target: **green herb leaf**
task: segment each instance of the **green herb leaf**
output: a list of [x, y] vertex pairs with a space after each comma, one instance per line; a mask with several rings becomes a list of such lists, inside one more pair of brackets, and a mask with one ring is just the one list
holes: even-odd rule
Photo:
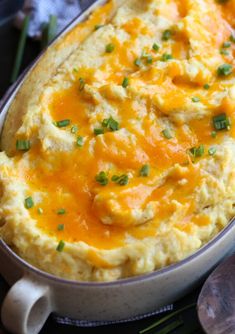
[[167, 41], [172, 37], [172, 31], [168, 29], [164, 31], [162, 35], [162, 40]]
[[153, 50], [157, 52], [159, 51], [160, 47], [158, 44], [154, 43], [152, 47]]
[[229, 55], [229, 51], [224, 49], [221, 49], [220, 52], [220, 54], [225, 55]]
[[19, 140], [19, 138], [16, 142], [16, 149], [20, 151], [28, 151], [31, 147], [30, 141], [28, 140]]
[[59, 231], [64, 231], [64, 224], [58, 224], [57, 229]]
[[210, 89], [210, 85], [208, 84], [204, 84], [203, 88], [207, 90]]
[[94, 29], [97, 30], [98, 30], [106, 25], [102, 24], [98, 24], [96, 25], [95, 25]]
[[190, 151], [190, 152], [193, 156], [194, 157], [201, 157], [204, 153], [205, 149], [204, 151], [204, 145], [199, 145], [201, 146], [191, 148]]
[[138, 67], [142, 66], [141, 65], [141, 60], [142, 59], [138, 58], [134, 61], [134, 64]]
[[129, 84], [129, 78], [125, 77], [123, 80], [122, 85], [123, 88], [127, 88]]
[[40, 206], [37, 210], [38, 214], [41, 214], [39, 215], [43, 214], [44, 211], [43, 210]]
[[173, 59], [172, 55], [170, 54], [164, 53], [161, 58], [161, 61], [167, 61]]
[[60, 240], [58, 244], [56, 249], [58, 252], [62, 252], [63, 251], [65, 246], [65, 242], [62, 240]]
[[115, 175], [110, 179], [114, 182], [122, 186], [124, 186], [128, 184], [129, 182], [129, 180], [128, 175], [124, 174], [120, 176], [116, 175]]
[[71, 129], [71, 133], [73, 133], [73, 134], [77, 133], [78, 129], [79, 128], [75, 125], [73, 125]]
[[106, 46], [106, 53], [112, 53], [114, 51], [115, 47], [115, 45], [111, 43], [107, 45]]
[[217, 131], [225, 130], [229, 130], [231, 126], [231, 124], [230, 120], [226, 114], [224, 113], [218, 115], [213, 117], [213, 121], [214, 129]]
[[100, 172], [100, 173], [96, 175], [95, 179], [100, 185], [105, 186], [107, 185], [109, 181], [108, 178], [107, 174], [103, 171]]
[[79, 80], [79, 91], [83, 91], [86, 83], [85, 84], [85, 79], [80, 77]]
[[235, 35], [231, 34], [230, 37], [230, 41], [234, 43], [235, 43]]
[[52, 123], [59, 128], [66, 127], [69, 125], [70, 125], [71, 121], [68, 119], [64, 119], [66, 120], [62, 120]]
[[223, 43], [222, 46], [223, 48], [227, 48], [231, 47], [231, 42], [229, 41], [227, 41]]
[[57, 214], [60, 215], [64, 215], [66, 212], [67, 211], [63, 208], [61, 208], [57, 210]]
[[25, 207], [25, 208], [29, 209], [33, 207], [34, 205], [34, 203], [32, 197], [27, 197], [29, 198], [26, 198], [24, 203]]
[[162, 132], [163, 136], [167, 139], [169, 139], [173, 138], [173, 137], [169, 129], [164, 129]]
[[82, 136], [78, 136], [77, 139], [77, 143], [76, 141], [77, 145], [77, 146], [82, 147], [83, 145], [83, 137]]
[[119, 123], [111, 117], [107, 118], [109, 119], [104, 119], [102, 123], [102, 126], [105, 128], [107, 128], [112, 131], [115, 131], [119, 130]]
[[150, 172], [150, 166], [146, 164], [145, 165], [144, 164], [140, 170], [139, 175], [143, 177], [148, 177]]
[[217, 70], [218, 77], [219, 76], [227, 76], [231, 74], [233, 69], [232, 66], [233, 65], [227, 64], [223, 64], [219, 66]]
[[216, 152], [217, 151], [216, 147], [210, 147], [208, 150], [209, 155], [213, 156]]
[[97, 136], [103, 134], [104, 134], [104, 129], [102, 128], [95, 128], [94, 130], [94, 134]]
[[197, 103], [195, 102], [200, 102], [200, 98], [198, 97], [193, 97], [192, 100], [192, 102]]
[[147, 64], [152, 64], [153, 62], [153, 58], [150, 54], [147, 58]]
[[211, 133], [211, 137], [216, 138], [217, 134], [217, 132], [216, 131], [212, 131]]

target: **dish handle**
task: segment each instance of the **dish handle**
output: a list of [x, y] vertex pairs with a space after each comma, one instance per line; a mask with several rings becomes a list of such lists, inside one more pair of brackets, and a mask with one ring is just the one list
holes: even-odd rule
[[18, 334], [36, 334], [40, 331], [48, 317], [52, 311], [51, 299], [49, 286], [46, 286], [39, 283], [30, 276], [24, 276], [11, 287], [8, 293], [5, 298], [2, 306], [1, 315], [2, 321], [4, 325], [11, 333]]

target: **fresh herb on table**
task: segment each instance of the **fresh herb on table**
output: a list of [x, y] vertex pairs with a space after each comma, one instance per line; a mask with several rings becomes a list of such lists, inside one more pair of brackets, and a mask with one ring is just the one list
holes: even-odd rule
[[55, 38], [57, 31], [57, 17], [53, 15], [51, 15], [49, 19], [49, 22], [43, 26], [42, 31], [42, 40], [41, 45], [42, 49], [43, 49], [48, 46], [53, 39]]

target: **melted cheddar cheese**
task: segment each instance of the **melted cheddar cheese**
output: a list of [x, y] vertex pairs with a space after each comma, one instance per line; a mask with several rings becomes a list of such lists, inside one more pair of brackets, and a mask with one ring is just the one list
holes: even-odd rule
[[[223, 228], [235, 214], [235, 77], [234, 73], [235, 37], [235, 0], [222, 1], [210, 0], [126, 0], [116, 10], [114, 3], [110, 2], [95, 12], [87, 22], [80, 24], [81, 33], [94, 26], [93, 31], [57, 70], [56, 75], [40, 90], [37, 106], [29, 105], [21, 126], [15, 134], [16, 148], [9, 158], [3, 151], [0, 158], [1, 196], [0, 216], [1, 220], [0, 235], [24, 258], [38, 267], [53, 274], [70, 279], [104, 281], [142, 274], [181, 260], [204, 245]], [[71, 33], [64, 38], [82, 39], [78, 27], [75, 34]], [[112, 11], [112, 19], [108, 20]]]

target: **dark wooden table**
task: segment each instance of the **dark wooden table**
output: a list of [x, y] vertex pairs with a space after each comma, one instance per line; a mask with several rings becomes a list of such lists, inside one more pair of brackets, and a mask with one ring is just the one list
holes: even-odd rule
[[[158, 319], [163, 316], [155, 316], [147, 319], [124, 324], [119, 325], [107, 326], [96, 328], [79, 328], [71, 326], [60, 325], [56, 323], [51, 315], [40, 334], [70, 334], [74, 333], [87, 334], [103, 333], [104, 334], [137, 334], [142, 329], [146, 327]], [[0, 28], [0, 98], [10, 85], [10, 78], [18, 41], [19, 37], [19, 31], [12, 27], [11, 23], [8, 23]], [[180, 327], [179, 330], [171, 333], [185, 334], [194, 333], [199, 334], [203, 332], [200, 330], [195, 308], [183, 313], [183, 318], [186, 326]], [[21, 71], [36, 57], [40, 50], [40, 43], [32, 40], [28, 39]], [[182, 300], [176, 303], [175, 308], [177, 309], [185, 305], [197, 300], [199, 290], [194, 292], [189, 296], [187, 296]], [[0, 305], [8, 289], [7, 285], [0, 276]], [[7, 333], [0, 324], [0, 334]], [[156, 329], [153, 333], [157, 333]]]

